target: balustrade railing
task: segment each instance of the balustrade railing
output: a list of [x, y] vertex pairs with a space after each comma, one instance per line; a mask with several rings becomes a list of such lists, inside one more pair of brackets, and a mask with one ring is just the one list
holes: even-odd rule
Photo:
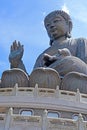
[[38, 84], [35, 85], [35, 88], [31, 87], [18, 87], [18, 84], [15, 84], [14, 88], [0, 88], [0, 96], [25, 96], [36, 97], [34, 98], [39, 97], [46, 97], [59, 98], [64, 100], [68, 100], [78, 102], [85, 102], [86, 104], [87, 100], [87, 94], [84, 94], [80, 93], [79, 89], [77, 89], [77, 92], [68, 91], [62, 90], [59, 89], [59, 86], [56, 87], [56, 89], [40, 88], [38, 88]]
[[43, 116], [26, 116], [15, 114], [13, 114], [13, 110], [14, 109], [10, 108], [7, 114], [0, 114], [0, 124], [1, 124], [3, 120], [3, 130], [14, 130], [14, 127], [16, 128], [15, 129], [17, 130], [19, 129], [16, 129], [17, 128], [21, 128], [21, 126], [28, 127], [28, 130], [32, 130], [31, 129], [33, 126], [33, 130], [36, 130], [36, 126], [38, 130], [57, 130], [55, 129], [59, 130], [61, 129], [64, 130], [87, 130], [87, 121], [84, 121], [82, 116], [80, 113], [77, 121], [75, 120], [63, 118], [51, 118], [47, 117], [47, 112], [49, 111], [45, 110], [44, 111], [42, 115]]

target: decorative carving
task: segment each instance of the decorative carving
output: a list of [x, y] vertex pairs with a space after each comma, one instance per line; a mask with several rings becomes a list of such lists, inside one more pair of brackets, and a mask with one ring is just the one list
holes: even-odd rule
[[66, 74], [62, 80], [60, 88], [64, 90], [75, 91], [77, 91], [77, 88], [79, 88], [81, 93], [87, 93], [87, 75], [86, 75], [82, 73], [75, 72], [71, 72], [67, 74]]
[[14, 86], [17, 82], [18, 86], [19, 87], [28, 87], [29, 86], [28, 83], [29, 85], [29, 80], [28, 76], [23, 70], [19, 69], [10, 69], [12, 70], [7, 70], [3, 72], [1, 79], [1, 87], [14, 87]]
[[38, 85], [38, 87], [47, 88], [56, 88], [56, 86], [60, 84], [60, 80], [58, 72], [56, 70], [49, 68], [42, 68], [44, 67], [40, 68], [42, 67], [38, 68], [32, 71], [32, 73], [30, 75], [30, 87], [35, 87], [36, 82]]

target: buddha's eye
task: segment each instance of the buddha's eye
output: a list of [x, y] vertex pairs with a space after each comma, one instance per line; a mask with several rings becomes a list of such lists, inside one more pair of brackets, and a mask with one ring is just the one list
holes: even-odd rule
[[50, 23], [47, 23], [46, 26], [49, 27], [50, 25]]

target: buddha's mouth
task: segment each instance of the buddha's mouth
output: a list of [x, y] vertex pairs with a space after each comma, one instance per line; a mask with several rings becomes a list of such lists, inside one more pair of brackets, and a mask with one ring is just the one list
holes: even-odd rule
[[52, 32], [58, 31], [56, 30], [58, 29], [54, 28], [49, 30]]
[[56, 29], [54, 29], [50, 31], [51, 33], [51, 35], [58, 35], [58, 33]]

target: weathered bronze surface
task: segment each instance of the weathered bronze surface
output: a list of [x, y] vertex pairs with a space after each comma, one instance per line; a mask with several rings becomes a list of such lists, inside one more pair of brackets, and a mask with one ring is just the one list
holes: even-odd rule
[[[42, 86], [42, 87], [46, 87], [48, 86], [52, 88], [56, 88], [55, 87], [54, 83], [52, 87], [51, 85], [49, 84], [53, 82], [52, 79], [52, 75], [50, 78], [49, 74], [49, 70], [52, 71], [54, 71], [50, 73], [54, 75], [55, 70], [57, 74], [58, 72], [58, 83], [56, 82], [60, 87], [62, 89], [70, 90], [72, 91], [76, 91], [78, 87], [82, 93], [83, 92], [87, 93], [86, 85], [84, 88], [84, 84], [85, 82], [86, 84], [87, 76], [87, 39], [83, 38], [72, 39], [71, 37], [71, 33], [72, 27], [73, 26], [72, 21], [70, 17], [66, 12], [59, 10], [52, 12], [45, 17], [44, 24], [47, 31], [47, 33], [50, 39], [50, 47], [48, 48], [38, 57], [34, 66], [34, 69], [30, 75], [31, 83], [30, 81], [30, 86], [33, 86], [34, 88], [35, 82], [36, 82]], [[9, 59], [11, 67], [11, 69], [16, 68], [14, 69], [18, 68], [21, 69], [27, 74], [25, 67], [23, 63], [22, 58], [24, 50], [23, 45], [21, 45], [19, 41], [18, 44], [15, 40], [11, 46], [10, 54], [9, 55]], [[38, 76], [40, 76], [40, 81], [37, 77], [37, 69], [38, 71]], [[42, 73], [44, 68], [46, 68], [45, 71], [47, 71], [43, 74]], [[76, 87], [73, 88], [73, 82], [76, 86]], [[49, 83], [46, 79], [46, 76], [49, 80]], [[53, 77], [55, 81], [56, 81], [54, 76]], [[41, 75], [44, 75], [42, 77], [41, 79]], [[79, 79], [81, 81], [78, 83]], [[45, 86], [43, 85], [42, 84], [42, 83], [46, 85]], [[61, 86], [60, 83], [60, 79], [61, 81]], [[81, 83], [81, 85], [78, 84]], [[36, 75], [36, 79], [35, 77]]]

